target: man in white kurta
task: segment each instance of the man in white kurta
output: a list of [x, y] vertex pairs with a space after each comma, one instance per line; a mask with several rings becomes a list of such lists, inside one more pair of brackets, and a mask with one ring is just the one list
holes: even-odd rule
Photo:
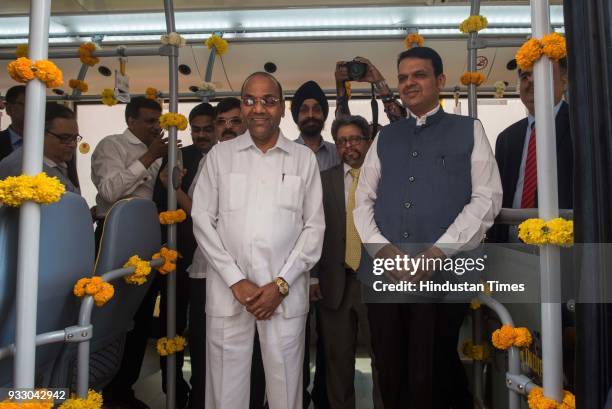
[[270, 409], [302, 409], [302, 363], [304, 351], [304, 329], [308, 307], [309, 271], [320, 257], [324, 228], [321, 182], [315, 155], [306, 147], [292, 142], [283, 136], [278, 124], [285, 111], [281, 87], [274, 77], [265, 73], [255, 73], [246, 80], [242, 90], [242, 111], [248, 125], [248, 132], [234, 139], [217, 145], [209, 152], [195, 190], [192, 212], [195, 237], [208, 262], [207, 277], [207, 352], [206, 409], [244, 409], [248, 407], [251, 361], [255, 325], [259, 333], [266, 379], [266, 391]]

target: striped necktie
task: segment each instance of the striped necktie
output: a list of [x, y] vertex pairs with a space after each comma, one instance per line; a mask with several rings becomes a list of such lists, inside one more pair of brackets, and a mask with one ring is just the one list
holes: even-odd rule
[[349, 172], [353, 178], [349, 190], [346, 217], [346, 238], [345, 263], [355, 271], [359, 266], [361, 255], [361, 242], [354, 223], [353, 212], [355, 205], [355, 193], [358, 182], [360, 171], [360, 169], [351, 169]]
[[528, 148], [525, 168], [523, 189], [521, 201], [521, 208], [534, 208], [536, 203], [537, 177], [536, 143], [536, 134], [535, 123], [533, 123], [531, 132], [528, 144]]

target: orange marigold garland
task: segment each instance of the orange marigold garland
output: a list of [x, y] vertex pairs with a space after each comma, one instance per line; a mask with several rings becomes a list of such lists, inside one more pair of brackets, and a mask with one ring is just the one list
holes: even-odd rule
[[536, 61], [544, 54], [552, 60], [558, 60], [564, 58], [567, 54], [565, 38], [557, 33], [553, 32], [544, 36], [539, 40], [535, 38], [531, 38], [523, 44], [517, 52], [515, 57], [518, 65], [521, 70], [531, 70]]
[[93, 52], [97, 49], [96, 43], [88, 42], [80, 45], [78, 51], [79, 57], [81, 62], [85, 65], [92, 67], [96, 65], [99, 61], [98, 57], [93, 56]]
[[69, 87], [73, 89], [77, 89], [83, 93], [88, 91], [88, 84], [84, 81], [76, 79], [70, 79], [69, 82]]
[[528, 399], [528, 405], [530, 409], [575, 409], [576, 406], [575, 401], [575, 396], [571, 393], [563, 389], [563, 396], [561, 404], [555, 401], [555, 400], [544, 396], [542, 387], [535, 387], [529, 392]]
[[515, 328], [509, 325], [504, 325], [492, 333], [492, 342], [495, 347], [502, 350], [506, 350], [513, 346], [521, 348], [529, 346], [533, 340], [528, 329], [523, 327]]
[[423, 47], [424, 43], [424, 38], [420, 35], [417, 33], [414, 33], [407, 35], [404, 40], [405, 49], [406, 48], [412, 48], [415, 44], [419, 47]]
[[219, 36], [213, 34], [206, 40], [204, 44], [211, 50], [214, 45], [216, 52], [217, 55], [222, 55], [227, 52], [229, 46], [228, 42]]
[[63, 83], [63, 76], [61, 70], [52, 62], [48, 60], [43, 60], [33, 61], [25, 57], [20, 57], [8, 64], [7, 69], [10, 76], [16, 81], [22, 83], [26, 83], [34, 79], [35, 77], [46, 84], [47, 88], [53, 88], [61, 86]]
[[179, 210], [160, 212], [159, 217], [160, 224], [166, 225], [171, 224], [181, 223], [185, 220], [187, 216], [184, 210], [178, 209]]
[[7, 67], [8, 72], [12, 79], [18, 82], [22, 83], [26, 83], [31, 80], [35, 78], [33, 70], [32, 71], [33, 61], [26, 57], [19, 57], [14, 61], [10, 62]]
[[165, 275], [176, 270], [176, 261], [178, 257], [178, 253], [176, 250], [172, 250], [162, 246], [159, 253], [155, 253], [152, 257], [152, 259], [158, 259], [162, 257], [164, 258], [164, 264], [156, 268], [161, 274]]
[[466, 72], [464, 73], [463, 73], [460, 79], [461, 83], [466, 86], [470, 84], [474, 84], [477, 86], [481, 85], [485, 80], [485, 76], [481, 73], [477, 72]]
[[148, 87], [145, 92], [145, 98], [155, 100], [157, 99], [158, 91], [157, 89], [152, 87]]
[[103, 281], [101, 277], [97, 276], [94, 276], [90, 278], [82, 278], [78, 280], [73, 289], [74, 295], [78, 297], [84, 297], [85, 295], [89, 295], [93, 297], [96, 306], [102, 306], [112, 298], [114, 294], [114, 289], [113, 285], [107, 282]]

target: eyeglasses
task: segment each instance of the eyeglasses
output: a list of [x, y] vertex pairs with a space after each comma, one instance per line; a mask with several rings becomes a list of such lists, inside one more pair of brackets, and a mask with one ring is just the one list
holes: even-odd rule
[[66, 144], [70, 144], [76, 142], [77, 144], [81, 142], [84, 138], [80, 135], [58, 134], [50, 131], [46, 131], [47, 133], [52, 135], [59, 139], [61, 143]]
[[[233, 118], [226, 119], [222, 118], [218, 118], [214, 121], [216, 126], [223, 127], [234, 126], [238, 126], [242, 125], [243, 122], [241, 118], [237, 117], [233, 117]], [[246, 102], [245, 105], [247, 105]]]
[[351, 136], [345, 137], [340, 137], [335, 140], [336, 145], [340, 146], [341, 147], [346, 145], [350, 143], [352, 145], [360, 143], [362, 141], [366, 141], [370, 139], [366, 136], [362, 136], [352, 135]]
[[242, 98], [242, 102], [245, 106], [250, 107], [255, 106], [258, 102], [262, 104], [263, 107], [272, 107], [279, 103], [280, 98], [272, 96], [266, 96], [261, 98], [251, 97], [246, 97]]

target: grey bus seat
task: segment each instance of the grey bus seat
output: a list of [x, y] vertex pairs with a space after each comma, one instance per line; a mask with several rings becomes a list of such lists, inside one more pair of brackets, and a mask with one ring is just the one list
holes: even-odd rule
[[[118, 201], [109, 212], [106, 218], [95, 268], [95, 275], [101, 275], [109, 271], [120, 268], [133, 255], [137, 255], [144, 260], [149, 260], [153, 254], [159, 251], [161, 244], [161, 235], [157, 209], [153, 201], [137, 198], [131, 198]], [[134, 315], [153, 280], [156, 270], [153, 269], [146, 283], [142, 285], [129, 285], [122, 278], [112, 281], [115, 291], [114, 297], [102, 307], [95, 307], [92, 313], [93, 335], [90, 348], [90, 386], [96, 389], [100, 389], [111, 380], [119, 368], [123, 351], [123, 345], [126, 333], [132, 328]], [[70, 359], [63, 360], [70, 366], [58, 372], [68, 375], [67, 384], [76, 385], [76, 354], [71, 354]]]
[[[91, 275], [94, 263], [94, 240], [92, 220], [87, 204], [81, 196], [66, 191], [59, 202], [41, 207], [40, 237], [37, 310], [37, 334], [63, 329], [77, 323], [80, 300], [72, 294], [74, 284], [79, 278]], [[0, 207], [0, 291], [0, 345], [5, 346], [15, 342], [17, 252], [19, 217], [19, 209]], [[54, 364], [67, 345], [60, 343], [36, 347], [36, 386], [48, 386]], [[0, 385], [12, 384], [13, 358], [0, 360]]]

